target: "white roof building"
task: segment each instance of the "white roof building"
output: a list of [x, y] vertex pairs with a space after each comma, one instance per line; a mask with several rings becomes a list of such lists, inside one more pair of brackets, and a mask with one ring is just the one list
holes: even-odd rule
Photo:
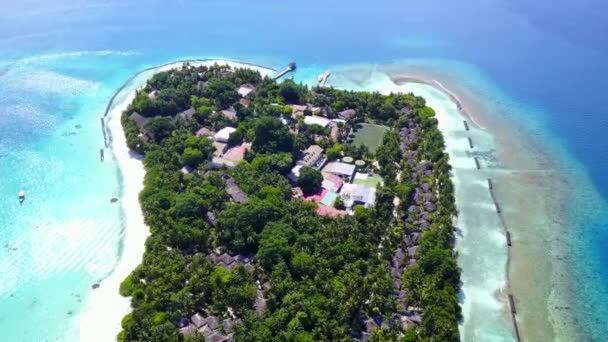
[[323, 127], [327, 127], [329, 124], [331, 120], [328, 119], [323, 117], [313, 115], [311, 116], [304, 116], [304, 123], [307, 125], [313, 125], [315, 124]]
[[255, 86], [254, 86], [250, 84], [244, 84], [239, 87], [237, 92], [238, 92], [241, 97], [246, 97], [256, 89]]
[[337, 175], [341, 176], [345, 176], [352, 177], [355, 171], [355, 165], [343, 163], [341, 162], [329, 162], [323, 169], [323, 171]]
[[236, 131], [236, 129], [232, 127], [225, 127], [217, 132], [214, 136], [214, 140], [220, 142], [227, 142], [229, 138], [230, 134], [231, 134]]
[[343, 200], [346, 207], [349, 208], [356, 204], [362, 204], [367, 208], [371, 207], [375, 204], [376, 194], [375, 189], [364, 185], [357, 184], [345, 183], [342, 187], [340, 194]]

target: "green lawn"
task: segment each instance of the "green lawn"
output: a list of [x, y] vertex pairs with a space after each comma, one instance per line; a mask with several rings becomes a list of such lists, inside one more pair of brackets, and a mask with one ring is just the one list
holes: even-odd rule
[[377, 176], [369, 176], [365, 179], [360, 178], [356, 176], [355, 175], [354, 183], [356, 184], [365, 185], [370, 187], [375, 188], [382, 182], [382, 178]]
[[370, 152], [375, 153], [379, 146], [381, 145], [383, 136], [384, 134], [389, 128], [385, 126], [370, 124], [360, 124], [361, 128], [356, 132], [354, 132], [355, 135], [353, 143], [356, 145], [363, 145], [367, 146]]

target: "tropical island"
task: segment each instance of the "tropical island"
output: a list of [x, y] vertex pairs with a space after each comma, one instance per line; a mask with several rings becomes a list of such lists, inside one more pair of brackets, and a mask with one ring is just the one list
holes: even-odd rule
[[410, 94], [382, 94], [303, 86], [290, 80], [279, 83], [250, 69], [216, 65], [208, 67], [187, 65], [155, 74], [138, 93], [121, 117], [129, 148], [144, 155], [146, 174], [140, 200], [146, 224], [151, 228], [142, 263], [121, 283], [120, 294], [131, 297], [133, 311], [123, 319], [118, 341], [459, 341], [458, 322], [461, 316], [458, 298], [460, 272], [456, 264], [452, 221], [456, 213], [448, 159], [433, 110], [425, 105], [424, 99]]

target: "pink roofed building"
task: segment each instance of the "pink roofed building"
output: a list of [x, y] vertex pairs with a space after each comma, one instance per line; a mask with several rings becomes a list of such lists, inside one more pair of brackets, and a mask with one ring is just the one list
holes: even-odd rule
[[338, 192], [339, 190], [342, 186], [344, 182], [342, 178], [336, 175], [329, 173], [323, 173], [323, 178], [322, 187], [327, 190], [331, 191]]
[[331, 192], [333, 192], [329, 190], [324, 188], [316, 194], [311, 195], [304, 197], [304, 200], [314, 202], [318, 205], [316, 211], [318, 215], [330, 217], [343, 216], [347, 214], [347, 212], [343, 210], [339, 210], [331, 206], [320, 203], [326, 195]]

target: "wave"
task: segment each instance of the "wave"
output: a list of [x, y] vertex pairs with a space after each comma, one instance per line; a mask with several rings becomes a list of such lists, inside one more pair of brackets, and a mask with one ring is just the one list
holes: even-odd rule
[[57, 53], [52, 53], [35, 56], [28, 57], [15, 60], [8, 62], [14, 64], [22, 63], [23, 64], [32, 63], [49, 60], [65, 58], [70, 57], [93, 56], [130, 56], [140, 54], [135, 51], [127, 51], [105, 50], [86, 50], [84, 51], [76, 51]]

